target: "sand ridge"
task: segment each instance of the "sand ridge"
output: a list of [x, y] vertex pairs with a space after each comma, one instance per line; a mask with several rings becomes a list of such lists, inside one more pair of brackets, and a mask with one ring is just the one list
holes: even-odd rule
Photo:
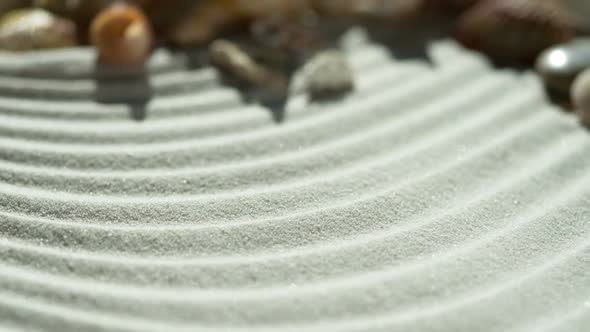
[[270, 111], [259, 105], [245, 105], [234, 90], [218, 85], [216, 72], [209, 68], [189, 69], [183, 58], [159, 49], [149, 62], [147, 82], [115, 82], [116, 73], [100, 73], [106, 80], [97, 84], [90, 50], [78, 49], [23, 56], [0, 54], [0, 329], [54, 331], [518, 331], [581, 331], [590, 328], [590, 278], [587, 274], [590, 226], [590, 136], [574, 119], [546, 101], [539, 79], [529, 72], [493, 69], [484, 59], [445, 39], [430, 42], [426, 51], [431, 62], [397, 57], [382, 46], [368, 41], [355, 30], [342, 43], [358, 76], [358, 91], [338, 102], [307, 105], [304, 96], [292, 97], [284, 122], [276, 124]]

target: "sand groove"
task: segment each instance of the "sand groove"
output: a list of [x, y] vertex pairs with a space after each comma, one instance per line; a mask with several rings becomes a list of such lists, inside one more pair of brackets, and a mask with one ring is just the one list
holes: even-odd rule
[[[147, 81], [115, 81], [116, 72], [95, 72], [89, 50], [70, 50], [18, 57], [0, 53], [0, 325], [10, 331], [469, 331], [589, 330], [590, 259], [590, 136], [571, 118], [548, 103], [535, 75], [494, 69], [481, 58], [444, 39], [429, 45], [430, 64], [414, 59], [399, 59], [374, 43], [347, 52], [359, 77], [357, 93], [334, 103], [304, 105], [304, 96], [295, 96], [283, 123], [274, 123], [270, 111], [259, 105], [244, 105], [235, 91], [218, 85], [214, 69], [187, 69], [183, 57], [159, 50], [149, 63]], [[132, 119], [139, 106], [146, 119]]]

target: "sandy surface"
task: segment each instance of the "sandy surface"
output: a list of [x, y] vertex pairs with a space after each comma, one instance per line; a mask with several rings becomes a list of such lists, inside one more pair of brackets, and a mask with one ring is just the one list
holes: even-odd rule
[[305, 103], [305, 96], [293, 97], [281, 124], [265, 107], [243, 104], [234, 89], [218, 86], [213, 69], [189, 69], [167, 52], [158, 52], [152, 60], [147, 81], [114, 81], [108, 74], [98, 83], [93, 79], [92, 56], [87, 49], [20, 57], [0, 55], [0, 328], [18, 331], [546, 331], [589, 331], [590, 319], [590, 136], [574, 119], [546, 101], [539, 80], [532, 73], [493, 69], [481, 58], [446, 40], [433, 41], [424, 49], [427, 60], [402, 56], [365, 40], [362, 34], [352, 33], [342, 42], [358, 75], [357, 92], [343, 100], [322, 105]]

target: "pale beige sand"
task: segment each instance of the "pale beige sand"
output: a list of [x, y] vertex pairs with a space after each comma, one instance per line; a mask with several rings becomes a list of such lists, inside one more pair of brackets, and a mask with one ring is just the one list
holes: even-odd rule
[[92, 79], [92, 59], [87, 49], [20, 57], [0, 55], [0, 330], [79, 331], [590, 331], [590, 136], [573, 118], [547, 103], [538, 78], [529, 72], [495, 71], [479, 56], [466, 52], [449, 40], [431, 42], [427, 51], [433, 63], [392, 57], [383, 47], [363, 42], [362, 34], [351, 34], [343, 44], [358, 75], [358, 92], [344, 100], [330, 104], [305, 106], [301, 98], [293, 98], [285, 122], [276, 124], [267, 109], [254, 105], [244, 106], [235, 90], [218, 86], [212, 69], [187, 70], [164, 51], [157, 54], [151, 64], [150, 82], [155, 96], [146, 106], [145, 121], [130, 120], [130, 112], [141, 118], [141, 105], [95, 103], [96, 95], [139, 101], [151, 91], [146, 85], [112, 82], [97, 86]]

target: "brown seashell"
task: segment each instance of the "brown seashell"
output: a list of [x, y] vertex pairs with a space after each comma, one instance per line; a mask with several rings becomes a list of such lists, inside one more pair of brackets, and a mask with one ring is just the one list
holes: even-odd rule
[[269, 90], [278, 89], [284, 92], [287, 88], [288, 83], [286, 78], [280, 73], [268, 67], [258, 63], [246, 52], [239, 47], [241, 46], [226, 40], [218, 39], [211, 43], [209, 47], [209, 57], [211, 64], [220, 70], [229, 79], [235, 81], [239, 84], [244, 84], [253, 87], [271, 89]]
[[13, 51], [24, 51], [38, 49], [58, 48], [75, 46], [77, 44], [76, 37], [76, 27], [74, 23], [66, 19], [58, 17], [42, 9], [20, 9], [8, 12], [0, 18], [0, 48]]
[[456, 33], [456, 38], [467, 47], [479, 50], [495, 58], [503, 60], [528, 61], [534, 60], [540, 52], [553, 45], [569, 41], [574, 35], [574, 30], [570, 20], [558, 3], [553, 1], [523, 0], [487, 0], [479, 3], [463, 14], [458, 23]]
[[115, 4], [105, 9], [93, 20], [90, 30], [90, 37], [92, 44], [96, 47], [100, 62], [116, 65], [132, 65], [142, 63], [147, 57], [151, 49], [153, 42], [153, 34], [148, 20], [141, 10], [141, 9], [135, 6], [124, 4]]
[[255, 99], [263, 103], [271, 105], [275, 105], [283, 103], [287, 98], [289, 90], [289, 78], [285, 73], [274, 69], [257, 62], [246, 52], [239, 45], [226, 40], [217, 39], [209, 45], [209, 58], [212, 65], [219, 69], [222, 74], [222, 80], [237, 87], [245, 93], [249, 99]]

